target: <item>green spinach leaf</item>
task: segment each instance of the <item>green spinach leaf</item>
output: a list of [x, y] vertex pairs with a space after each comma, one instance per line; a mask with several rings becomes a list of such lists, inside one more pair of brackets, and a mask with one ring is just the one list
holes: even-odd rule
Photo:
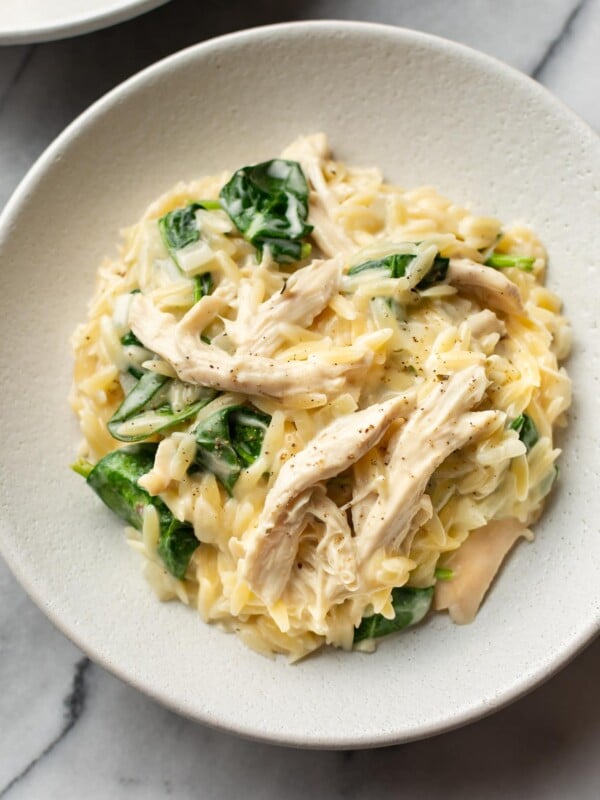
[[249, 467], [260, 455], [265, 434], [271, 420], [270, 416], [243, 406], [233, 412], [230, 416], [230, 429], [234, 449], [242, 461]]
[[130, 330], [121, 337], [120, 341], [122, 345], [127, 346], [135, 346], [144, 347], [143, 343], [136, 337], [132, 330]]
[[202, 297], [210, 295], [214, 288], [214, 282], [211, 273], [207, 272], [200, 275], [194, 275], [194, 304], [198, 302]]
[[201, 239], [195, 212], [201, 209], [209, 210], [221, 207], [217, 201], [204, 201], [202, 202], [192, 202], [188, 206], [168, 212], [158, 220], [158, 225], [161, 236], [170, 256], [178, 268], [181, 269], [178, 252]]
[[241, 404], [220, 409], [198, 425], [194, 432], [197, 445], [196, 458], [190, 470], [199, 469], [212, 472], [230, 494], [243, 468], [253, 463], [260, 454], [265, 433], [271, 420], [270, 416]]
[[[417, 257], [413, 254], [393, 254], [381, 259], [371, 260], [354, 266], [349, 270], [348, 274], [353, 275], [361, 273], [365, 271], [377, 269], [386, 269], [391, 277], [396, 278], [404, 277], [408, 265]], [[436, 256], [430, 269], [417, 285], [417, 289], [424, 289], [444, 280], [446, 276], [450, 259]]]
[[108, 454], [92, 468], [87, 477], [87, 483], [110, 509], [127, 523], [138, 530], [142, 530], [144, 509], [149, 505], [153, 505], [158, 512], [160, 527], [158, 551], [167, 569], [176, 577], [180, 579], [184, 577], [190, 558], [199, 544], [191, 525], [176, 519], [163, 501], [158, 497], [152, 496], [138, 484], [139, 479], [153, 468], [157, 444], [142, 444], [116, 450]]
[[236, 171], [230, 180], [222, 189], [220, 195], [222, 206], [243, 236], [256, 247], [260, 255], [264, 248], [268, 248], [273, 259], [279, 263], [294, 263], [307, 255], [306, 247], [301, 240], [312, 231], [312, 226], [307, 224], [309, 188], [304, 174], [298, 162], [281, 159], [274, 159], [251, 166], [247, 166]]
[[199, 546], [199, 542], [194, 533], [193, 527], [189, 524], [173, 518], [167, 527], [163, 528], [161, 516], [161, 532], [158, 545], [158, 553], [169, 572], [179, 579], [183, 579], [192, 555]]
[[186, 207], [174, 210], [159, 218], [158, 223], [159, 229], [164, 243], [173, 258], [173, 252], [181, 249], [197, 241], [200, 235], [196, 219], [196, 211], [204, 207], [203, 205], [197, 202], [193, 202]]
[[384, 636], [420, 622], [429, 610], [432, 600], [434, 587], [428, 587], [423, 589], [406, 587], [392, 589], [392, 603], [395, 614], [394, 619], [387, 619], [380, 614], [375, 614], [363, 618], [359, 626], [355, 629], [354, 638], [355, 643], [364, 640]]
[[[107, 425], [110, 434], [117, 440], [128, 442], [138, 442], [177, 425], [192, 417], [216, 396], [216, 390], [205, 389], [202, 397], [176, 413], [168, 403], [161, 402], [160, 398], [164, 397], [165, 391], [172, 379], [156, 373], [146, 371], [141, 374], [137, 384], [133, 387], [109, 421]], [[138, 423], [145, 422], [143, 432], [128, 433], [124, 423], [135, 421]]]
[[531, 417], [527, 413], [523, 413], [514, 419], [510, 426], [510, 429], [515, 430], [518, 434], [520, 439], [525, 445], [528, 451], [536, 444], [539, 439], [539, 434], [535, 425]]

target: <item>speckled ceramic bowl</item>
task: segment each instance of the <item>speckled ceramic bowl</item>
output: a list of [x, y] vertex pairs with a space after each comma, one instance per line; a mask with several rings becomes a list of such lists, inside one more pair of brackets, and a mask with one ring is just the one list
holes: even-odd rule
[[[545, 680], [590, 640], [600, 626], [599, 391], [600, 328], [597, 323], [600, 144], [591, 131], [536, 83], [488, 57], [449, 42], [410, 31], [359, 23], [319, 22], [257, 29], [210, 41], [169, 58], [118, 87], [74, 122], [41, 157], [18, 189], [0, 220], [2, 381], [0, 544], [15, 574], [49, 617], [96, 661], [175, 710], [212, 725], [264, 740], [307, 746], [358, 747], [399, 742], [443, 731], [493, 711]], [[159, 604], [141, 576], [139, 558], [126, 547], [120, 523], [68, 468], [80, 435], [66, 401], [72, 368], [67, 337], [83, 317], [99, 259], [114, 248], [120, 227], [137, 219], [149, 201], [176, 181], [271, 157], [296, 135], [324, 129], [339, 159], [382, 167], [388, 178], [406, 185], [431, 183], [453, 198], [508, 221], [527, 220], [540, 234], [551, 254], [549, 285], [563, 296], [575, 330], [575, 348], [569, 366], [576, 390], [571, 426], [564, 440], [560, 485], [537, 528], [535, 543], [518, 547], [473, 625], [458, 628], [441, 615], [382, 644], [374, 656], [329, 650], [294, 666], [258, 656], [180, 604]]]

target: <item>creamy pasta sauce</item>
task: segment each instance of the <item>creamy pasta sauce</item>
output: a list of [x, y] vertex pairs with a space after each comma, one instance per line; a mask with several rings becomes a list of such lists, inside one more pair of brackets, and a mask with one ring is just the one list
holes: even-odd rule
[[378, 168], [353, 167], [332, 160], [323, 134], [300, 138], [273, 162], [176, 186], [150, 206], [140, 221], [125, 231], [119, 255], [102, 262], [87, 321], [74, 332], [75, 378], [71, 401], [85, 436], [78, 468], [109, 506], [129, 522], [128, 541], [143, 557], [146, 576], [162, 600], [179, 599], [261, 652], [299, 658], [325, 644], [371, 650], [377, 637], [419, 621], [432, 605], [459, 622], [471, 621], [506, 553], [521, 538], [527, 538], [557, 475], [554, 427], [564, 425], [571, 384], [559, 362], [569, 354], [570, 334], [558, 297], [545, 287], [546, 253], [531, 229], [476, 215], [429, 187], [405, 189], [385, 183]]

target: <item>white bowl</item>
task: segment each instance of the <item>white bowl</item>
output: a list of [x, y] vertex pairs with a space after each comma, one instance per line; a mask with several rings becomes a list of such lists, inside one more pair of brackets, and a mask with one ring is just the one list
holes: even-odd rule
[[167, 0], [14, 0], [2, 4], [2, 12], [0, 16], [0, 45], [21, 44], [46, 41], [85, 33], [109, 26], [136, 16], [169, 1]]
[[[75, 121], [42, 156], [20, 186], [0, 219], [2, 375], [1, 547], [8, 562], [31, 596], [57, 625], [96, 661], [175, 710], [207, 723], [260, 739], [306, 746], [355, 747], [385, 744], [426, 736], [475, 719], [511, 701], [554, 673], [600, 629], [600, 516], [597, 444], [600, 440], [600, 328], [597, 324], [600, 145], [594, 133], [534, 82], [490, 58], [450, 42], [409, 31], [361, 23], [317, 22], [256, 29], [213, 40], [171, 57], [119, 86]], [[149, 202], [176, 181], [271, 157], [300, 132], [328, 131], [337, 158], [384, 168], [387, 177], [408, 186], [430, 182], [451, 197], [507, 221], [528, 220], [547, 244], [551, 259], [549, 285], [563, 296], [575, 330], [575, 350], [568, 366], [575, 386], [575, 402], [561, 460], [561, 484], [538, 526], [536, 542], [518, 548], [472, 626], [456, 627], [442, 616], [382, 643], [374, 656], [327, 651], [293, 666], [260, 657], [180, 604], [159, 604], [142, 578], [138, 558], [126, 547], [121, 524], [68, 468], [80, 436], [66, 400], [72, 375], [68, 336], [84, 315], [99, 260], [114, 248], [120, 227], [136, 220]]]

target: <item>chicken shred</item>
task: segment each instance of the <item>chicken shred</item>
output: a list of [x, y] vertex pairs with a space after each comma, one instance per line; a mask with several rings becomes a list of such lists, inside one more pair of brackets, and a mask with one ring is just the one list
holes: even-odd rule
[[496, 411], [469, 412], [481, 400], [488, 383], [483, 366], [473, 366], [455, 373], [444, 383], [436, 385], [412, 413], [404, 426], [395, 433], [388, 447], [387, 479], [379, 492], [372, 495], [368, 511], [363, 505], [359, 527], [355, 530], [360, 561], [364, 560], [381, 547], [397, 550], [411, 530], [414, 517], [420, 511], [420, 524], [424, 524], [426, 508], [420, 502], [430, 477], [446, 457], [486, 431], [503, 423], [506, 414]]
[[240, 294], [240, 310], [237, 321], [225, 321], [227, 333], [237, 347], [236, 355], [251, 355], [272, 356], [284, 342], [280, 330], [283, 323], [291, 323], [307, 328], [324, 308], [339, 287], [343, 263], [341, 259], [332, 259], [327, 261], [316, 261], [292, 274], [281, 292], [277, 292], [255, 309], [248, 303], [244, 303]]
[[297, 551], [299, 538], [305, 525], [305, 514], [313, 487], [341, 473], [377, 444], [392, 423], [410, 410], [414, 401], [414, 393], [406, 393], [335, 420], [325, 428], [300, 452], [292, 457], [284, 464], [268, 494], [258, 524], [247, 539], [246, 552], [242, 573], [253, 590], [269, 605], [278, 599], [287, 583]]
[[521, 296], [518, 287], [500, 271], [477, 263], [467, 258], [452, 258], [450, 263], [447, 275], [447, 282], [460, 289], [464, 289], [476, 295], [483, 305], [492, 307], [511, 315], [519, 315], [524, 313], [524, 309]]
[[323, 402], [328, 396], [338, 394], [345, 390], [347, 377], [351, 372], [370, 366], [375, 349], [390, 335], [384, 331], [362, 334], [347, 350], [349, 358], [335, 364], [312, 355], [306, 361], [282, 361], [257, 355], [233, 354], [202, 342], [195, 321], [201, 313], [204, 300], [211, 301], [211, 296], [201, 299], [179, 323], [172, 314], [159, 311], [147, 296], [136, 294], [132, 299], [129, 319], [132, 330], [148, 349], [158, 354], [171, 365], [182, 381], [227, 391], [274, 397], [294, 396], [314, 389], [315, 402]]
[[496, 334], [501, 337], [506, 335], [506, 327], [503, 321], [499, 319], [494, 312], [487, 308], [469, 316], [466, 320], [470, 328], [473, 335], [478, 338], [492, 334]]
[[330, 257], [337, 255], [349, 255], [357, 249], [353, 242], [341, 229], [335, 218], [339, 203], [327, 185], [323, 172], [323, 164], [330, 152], [325, 134], [320, 133], [311, 136], [301, 137], [292, 143], [283, 153], [283, 157], [297, 161], [301, 166], [310, 183], [312, 189], [309, 200], [309, 221], [313, 226], [312, 236], [324, 254]]

